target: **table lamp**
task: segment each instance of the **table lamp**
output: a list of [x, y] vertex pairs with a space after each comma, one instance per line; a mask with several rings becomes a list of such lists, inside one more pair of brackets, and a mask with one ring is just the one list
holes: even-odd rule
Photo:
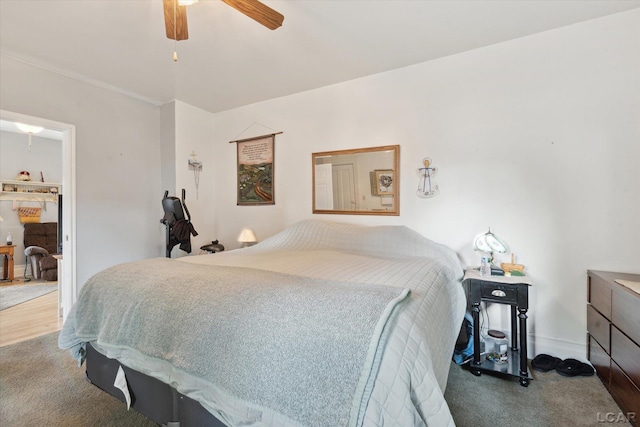
[[238, 240], [241, 244], [242, 248], [246, 247], [251, 246], [257, 242], [257, 239], [253, 230], [246, 228], [244, 228], [241, 232], [238, 238]]
[[506, 245], [494, 234], [493, 234], [490, 229], [485, 233], [481, 234], [475, 238], [474, 243], [474, 251], [484, 252], [488, 254], [491, 262], [492, 268], [496, 268], [493, 265], [493, 253], [505, 253], [507, 249]]

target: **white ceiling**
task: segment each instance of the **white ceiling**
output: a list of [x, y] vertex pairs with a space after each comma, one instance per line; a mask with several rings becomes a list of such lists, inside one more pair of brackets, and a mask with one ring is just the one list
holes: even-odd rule
[[541, 0], [537, 1], [515, 0], [483, 1], [385, 0], [263, 0], [286, 17], [283, 26], [275, 31], [268, 30], [218, 0], [203, 0], [188, 9], [189, 40], [177, 43], [179, 62], [172, 62], [174, 43], [164, 36], [162, 0], [0, 0], [0, 54], [159, 104], [176, 99], [212, 112], [216, 112], [386, 71], [623, 11], [640, 7], [640, 0]]

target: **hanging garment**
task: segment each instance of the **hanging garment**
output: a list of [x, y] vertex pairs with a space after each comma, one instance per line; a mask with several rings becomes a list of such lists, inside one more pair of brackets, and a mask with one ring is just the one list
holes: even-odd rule
[[190, 221], [182, 219], [175, 222], [170, 231], [170, 236], [169, 247], [173, 248], [175, 245], [180, 244], [180, 249], [188, 253], [191, 253], [191, 235], [195, 236], [199, 235]]

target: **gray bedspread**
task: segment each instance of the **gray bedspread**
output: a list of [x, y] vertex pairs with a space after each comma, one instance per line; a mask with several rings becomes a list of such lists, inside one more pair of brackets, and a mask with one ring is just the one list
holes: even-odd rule
[[63, 328], [59, 340], [60, 348], [70, 348], [76, 357], [81, 358], [85, 343], [92, 342], [102, 352], [133, 368], [156, 377], [201, 402], [209, 410], [230, 425], [255, 422], [273, 425], [339, 426], [361, 424], [378, 369], [387, 334], [386, 328], [395, 310], [410, 292], [406, 288], [320, 279], [244, 267], [203, 265], [159, 258], [114, 266], [99, 273], [86, 283]]
[[[362, 226], [318, 220], [306, 220], [295, 224], [252, 247], [209, 255], [182, 257], [180, 261], [195, 264], [241, 266], [329, 280], [337, 280], [370, 285], [392, 286], [411, 289], [411, 293], [391, 322], [380, 364], [363, 419], [354, 425], [364, 427], [455, 426], [444, 395], [453, 349], [464, 315], [466, 301], [460, 281], [464, 272], [453, 249], [428, 239], [405, 226]], [[283, 427], [284, 423], [266, 422], [260, 425]]]

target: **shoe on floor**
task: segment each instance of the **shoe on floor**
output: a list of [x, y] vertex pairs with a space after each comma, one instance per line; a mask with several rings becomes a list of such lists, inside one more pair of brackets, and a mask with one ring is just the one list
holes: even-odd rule
[[570, 377], [579, 376], [590, 376], [594, 374], [594, 369], [591, 365], [587, 364], [575, 359], [570, 358], [560, 362], [557, 366], [556, 371], [561, 375]]
[[547, 372], [555, 369], [562, 360], [559, 358], [545, 354], [538, 354], [531, 362], [532, 369], [543, 372]]

